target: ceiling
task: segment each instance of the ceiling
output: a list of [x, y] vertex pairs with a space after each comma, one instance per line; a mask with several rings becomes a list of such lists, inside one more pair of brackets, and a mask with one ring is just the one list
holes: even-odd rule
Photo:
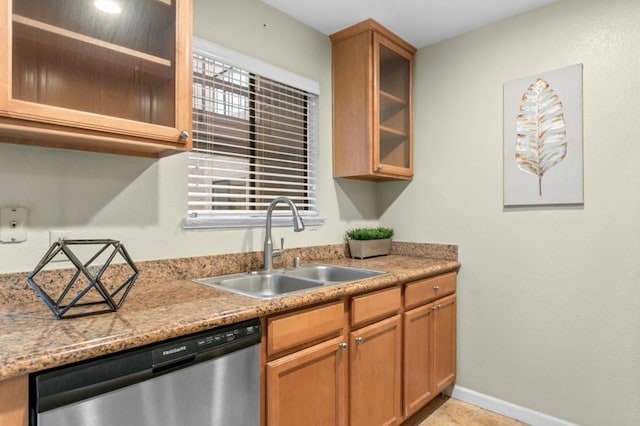
[[506, 18], [554, 3], [559, 0], [398, 0], [261, 0], [273, 7], [323, 33], [328, 35], [368, 18], [374, 19], [416, 47], [420, 48]]

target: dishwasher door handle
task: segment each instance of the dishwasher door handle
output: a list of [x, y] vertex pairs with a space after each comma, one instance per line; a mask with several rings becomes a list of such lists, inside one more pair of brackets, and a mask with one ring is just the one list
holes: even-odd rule
[[162, 374], [171, 370], [178, 368], [182, 368], [187, 366], [193, 363], [196, 359], [196, 355], [195, 354], [182, 358], [175, 359], [165, 363], [158, 365], [153, 366], [152, 370], [153, 374]]

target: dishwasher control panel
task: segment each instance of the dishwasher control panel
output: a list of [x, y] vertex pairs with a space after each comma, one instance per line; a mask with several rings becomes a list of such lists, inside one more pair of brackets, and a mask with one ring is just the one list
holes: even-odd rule
[[209, 331], [202, 332], [185, 338], [181, 338], [156, 347], [152, 352], [153, 368], [161, 367], [165, 365], [192, 358], [199, 354], [217, 349], [241, 340], [252, 338], [259, 340], [261, 331], [259, 320], [246, 321], [248, 322], [239, 323]]
[[234, 328], [231, 330], [223, 332], [218, 332], [198, 338], [196, 343], [198, 350], [207, 350], [211, 348], [218, 347], [234, 341], [240, 338], [243, 338], [260, 332], [260, 324], [255, 325], [250, 325], [239, 328]]

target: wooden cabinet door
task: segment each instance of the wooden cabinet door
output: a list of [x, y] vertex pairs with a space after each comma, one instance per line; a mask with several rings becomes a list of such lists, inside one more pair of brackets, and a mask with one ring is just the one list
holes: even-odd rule
[[403, 357], [404, 361], [403, 376], [403, 385], [404, 416], [408, 417], [417, 411], [432, 399], [434, 395], [433, 366], [433, 320], [434, 314], [433, 305], [424, 305], [406, 312], [404, 316], [404, 334]]
[[434, 302], [433, 319], [433, 343], [434, 365], [434, 392], [438, 393], [454, 382], [456, 371], [456, 295], [451, 295]]
[[346, 386], [347, 346], [342, 336], [325, 342], [267, 363], [266, 368], [266, 394], [267, 426], [288, 426], [311, 425], [325, 426], [346, 425]]
[[402, 417], [401, 408], [401, 316], [397, 315], [388, 319], [384, 320], [350, 333], [350, 359], [349, 416], [351, 426], [386, 425], [398, 424]]
[[28, 376], [25, 375], [0, 381], [0, 425], [23, 426], [27, 426], [28, 420]]

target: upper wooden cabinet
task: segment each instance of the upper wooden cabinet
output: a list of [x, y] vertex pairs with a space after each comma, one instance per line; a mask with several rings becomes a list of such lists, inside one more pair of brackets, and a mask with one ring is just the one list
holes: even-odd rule
[[416, 49], [373, 20], [370, 19], [329, 36], [332, 44], [333, 94], [333, 154], [334, 176], [370, 180], [409, 179], [413, 176], [413, 60]]
[[0, 56], [0, 141], [145, 156], [156, 156], [190, 149], [191, 109], [191, 34], [192, 0], [121, 0], [122, 13], [109, 14], [96, 9], [94, 1], [76, 0], [0, 0], [0, 41], [5, 54]]

